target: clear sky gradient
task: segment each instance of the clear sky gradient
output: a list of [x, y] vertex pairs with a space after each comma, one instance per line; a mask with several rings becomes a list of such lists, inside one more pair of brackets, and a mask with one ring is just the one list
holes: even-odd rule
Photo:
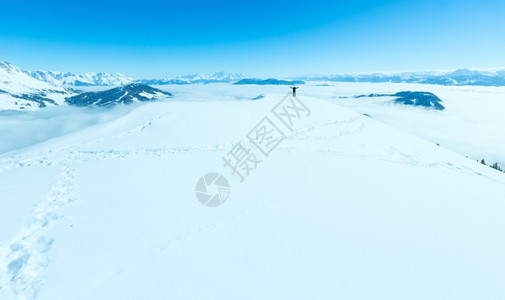
[[18, 1], [2, 1], [0, 17], [0, 60], [8, 61], [25, 69], [35, 69], [69, 71], [78, 73], [91, 71], [118, 72], [135, 77], [156, 77], [220, 71], [236, 72], [257, 76], [279, 76], [357, 72], [438, 70], [462, 68], [484, 68], [505, 67], [505, 1], [434, 1], [430, 0], [390, 1], [325, 1], [321, 0], [299, 1], [160, 1], [153, 0], [133, 1]]

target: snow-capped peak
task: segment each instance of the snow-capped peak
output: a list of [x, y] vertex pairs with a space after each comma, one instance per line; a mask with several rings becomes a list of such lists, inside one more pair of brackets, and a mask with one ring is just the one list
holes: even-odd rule
[[0, 110], [11, 109], [31, 109], [53, 105], [61, 104], [64, 100], [64, 96], [70, 94], [66, 89], [59, 85], [49, 82], [45, 82], [37, 79], [30, 76], [20, 68], [9, 63], [0, 61]]

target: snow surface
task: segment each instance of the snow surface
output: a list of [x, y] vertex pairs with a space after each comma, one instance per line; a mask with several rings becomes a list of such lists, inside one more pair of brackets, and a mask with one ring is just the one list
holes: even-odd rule
[[[299, 97], [312, 112], [242, 184], [223, 166], [221, 158], [259, 122], [286, 93], [287, 87], [210, 85], [167, 87], [174, 95], [173, 100], [134, 106], [126, 113], [117, 113], [117, 117], [28, 147], [0, 155], [0, 249], [0, 299], [505, 299], [505, 196], [505, 175], [454, 152], [408, 133], [412, 128], [404, 119], [397, 128], [377, 120], [392, 113], [386, 104], [367, 104], [366, 108], [383, 107], [381, 118], [374, 119], [340, 105], [354, 106], [334, 96], [364, 94], [359, 88], [305, 86], [299, 90]], [[197, 201], [194, 191], [198, 178], [207, 172], [218, 172], [227, 177], [231, 185], [230, 199], [220, 207], [208, 208]], [[443, 99], [448, 111], [456, 115], [458, 102], [447, 95], [434, 93]], [[381, 90], [399, 91], [399, 86], [371, 86]], [[429, 112], [421, 111], [416, 117], [426, 117]], [[259, 94], [265, 98], [249, 101]]]
[[[501, 166], [505, 166], [505, 119], [503, 115], [505, 108], [505, 87], [444, 86], [438, 85], [398, 83], [345, 83], [323, 82], [307, 82], [298, 92], [302, 97], [310, 96], [352, 109], [357, 112], [361, 113], [410, 133], [475, 160], [485, 159], [489, 163], [498, 162]], [[179, 98], [206, 101], [205, 99], [231, 100], [247, 100], [255, 98], [258, 94], [273, 93], [286, 89], [285, 87], [265, 86], [230, 86], [226, 84], [214, 84], [203, 87], [187, 86], [180, 86], [158, 87], [174, 93], [175, 99]], [[393, 103], [393, 97], [353, 98], [354, 96], [372, 94], [394, 94], [402, 91], [416, 91], [431, 92], [443, 100], [442, 104], [447, 108], [443, 111], [437, 111]]]

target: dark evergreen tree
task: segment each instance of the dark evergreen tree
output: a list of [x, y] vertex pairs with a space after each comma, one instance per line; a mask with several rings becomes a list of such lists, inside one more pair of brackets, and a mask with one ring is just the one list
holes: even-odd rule
[[491, 167], [499, 171], [500, 171], [504, 172], [503, 171], [500, 166], [499, 166], [497, 162], [496, 162], [492, 165], [491, 166]]

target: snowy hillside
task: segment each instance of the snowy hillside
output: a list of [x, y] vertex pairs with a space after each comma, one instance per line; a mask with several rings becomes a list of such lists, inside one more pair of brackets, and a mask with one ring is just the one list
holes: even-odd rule
[[44, 82], [31, 77], [19, 68], [9, 63], [0, 61], [0, 110], [7, 110], [12, 109], [17, 110], [21, 109], [26, 110], [31, 110], [53, 105], [57, 105], [63, 103], [65, 97], [71, 94], [67, 90], [60, 86]]
[[[177, 89], [178, 101], [149, 103], [133, 107], [129, 114], [119, 113], [115, 119], [29, 147], [0, 155], [0, 206], [10, 208], [0, 210], [0, 299], [503, 299], [505, 275], [505, 174], [396, 128], [342, 106], [335, 90], [305, 85], [298, 96], [306, 108], [290, 127], [277, 121], [272, 111], [288, 92], [286, 87], [215, 85], [204, 91], [191, 87]], [[267, 116], [286, 136], [267, 157], [247, 143], [260, 161], [242, 183], [222, 161]], [[207, 208], [196, 199], [195, 186], [200, 176], [210, 172], [222, 173], [230, 183], [230, 198], [218, 208]], [[439, 114], [453, 111], [455, 102], [449, 100], [445, 111], [428, 111]], [[265, 97], [253, 101], [247, 100], [261, 93]], [[383, 87], [380, 92], [398, 92]], [[366, 93], [353, 89], [357, 96]], [[447, 94], [436, 92], [443, 100]]]
[[31, 76], [37, 79], [57, 85], [64, 86], [66, 85], [79, 87], [86, 86], [115, 86], [124, 85], [132, 82], [133, 79], [124, 75], [120, 74], [98, 73], [94, 73], [74, 74], [70, 72], [61, 72], [45, 71], [35, 70], [26, 72]]
[[124, 104], [130, 104], [136, 102], [150, 101], [169, 97], [173, 94], [142, 84], [134, 83], [104, 91], [83, 93], [70, 97], [66, 98], [65, 102], [70, 105], [81, 106], [89, 106], [93, 105], [100, 106], [109, 106], [121, 103]]

